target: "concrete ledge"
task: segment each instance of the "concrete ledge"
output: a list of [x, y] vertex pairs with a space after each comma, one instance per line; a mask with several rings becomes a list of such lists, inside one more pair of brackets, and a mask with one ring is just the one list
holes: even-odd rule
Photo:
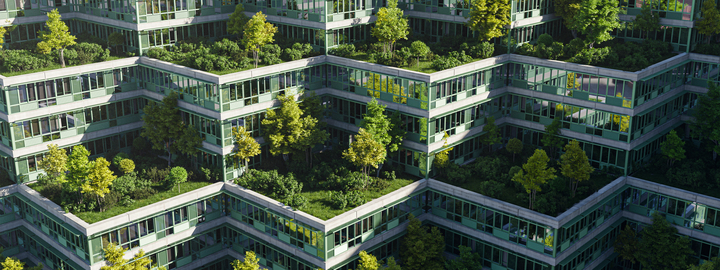
[[118, 68], [137, 64], [140, 57], [129, 57], [127, 58], [82, 65], [63, 68], [51, 70], [8, 77], [4, 77], [0, 78], [0, 82], [2, 86], [15, 85], [46, 80], [61, 77], [65, 77], [78, 74], [93, 72]]

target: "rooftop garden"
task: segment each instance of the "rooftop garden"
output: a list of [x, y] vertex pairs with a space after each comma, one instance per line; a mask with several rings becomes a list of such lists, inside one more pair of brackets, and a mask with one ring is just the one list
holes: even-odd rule
[[[29, 41], [17, 44], [6, 49], [1, 47], [4, 43], [3, 37], [6, 31], [12, 31], [16, 26], [5, 28], [0, 26], [0, 74], [7, 77], [57, 69], [67, 67], [119, 59], [130, 55], [120, 52], [117, 46], [124, 43], [124, 36], [118, 32], [110, 35], [109, 42], [85, 33], [75, 36], [69, 34], [68, 27], [60, 19], [60, 15], [56, 10], [48, 14], [49, 18], [45, 25], [52, 31], [41, 32], [41, 41]], [[108, 46], [114, 46], [115, 50], [103, 49]]]

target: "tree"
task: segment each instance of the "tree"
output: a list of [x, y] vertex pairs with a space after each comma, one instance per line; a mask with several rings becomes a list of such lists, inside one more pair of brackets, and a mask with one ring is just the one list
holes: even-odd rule
[[512, 138], [514, 139], [510, 139], [506, 147], [508, 152], [512, 153], [513, 155], [513, 163], [514, 161], [515, 155], [521, 152], [522, 152], [523, 146], [523, 142], [516, 138]]
[[354, 136], [355, 140], [351, 143], [350, 147], [343, 152], [343, 157], [347, 160], [356, 165], [361, 167], [363, 174], [365, 174], [367, 182], [368, 174], [370, 167], [378, 168], [378, 164], [382, 163], [385, 159], [386, 155], [386, 150], [382, 144], [374, 139], [372, 135], [364, 129], [360, 127], [359, 134]]
[[695, 22], [699, 33], [705, 35], [707, 43], [709, 43], [712, 36], [720, 33], [720, 13], [717, 8], [714, 0], [704, 0], [701, 11], [702, 19]]
[[421, 57], [425, 57], [427, 55], [431, 52], [429, 47], [423, 42], [419, 40], [412, 42], [410, 49], [413, 56], [417, 58], [417, 66], [419, 67], [420, 61], [419, 63]]
[[482, 256], [478, 253], [472, 253], [472, 249], [466, 246], [460, 245], [459, 248], [460, 252], [460, 256], [453, 260], [446, 261], [445, 265], [445, 269], [450, 270], [481, 270], [483, 265], [483, 260]]
[[552, 157], [554, 158], [555, 153], [556, 153], [558, 148], [562, 147], [563, 140], [560, 136], [561, 123], [559, 118], [555, 118], [550, 125], [545, 126], [545, 132], [546, 132], [543, 136], [541, 140], [543, 146], [549, 148], [546, 150], [550, 151]]
[[409, 34], [409, 29], [408, 20], [404, 16], [403, 10], [397, 8], [398, 0], [387, 0], [387, 7], [380, 8], [376, 15], [377, 20], [371, 30], [371, 34], [381, 42], [384, 43], [384, 48], [385, 52], [393, 52], [395, 42], [402, 39], [407, 39], [407, 35]]
[[39, 34], [42, 41], [37, 44], [38, 51], [44, 54], [49, 54], [53, 50], [59, 50], [59, 55], [62, 68], [65, 68], [64, 51], [68, 46], [76, 45], [76, 37], [70, 34], [68, 26], [60, 20], [61, 16], [56, 8], [49, 13], [47, 13], [48, 19], [46, 22], [46, 31], [40, 31]]
[[124, 35], [119, 32], [114, 32], [110, 34], [108, 38], [108, 44], [116, 49], [116, 54], [118, 54], [120, 53], [116, 46], [122, 46], [125, 42], [125, 38]]
[[702, 264], [698, 265], [691, 265], [689, 269], [687, 270], [716, 270], [720, 269], [720, 257], [714, 257], [710, 260], [705, 260]]
[[492, 145], [500, 143], [501, 139], [500, 136], [500, 132], [499, 128], [495, 124], [495, 120], [492, 116], [487, 118], [487, 121], [482, 130], [485, 133], [479, 138], [482, 143], [491, 147]]
[[[75, 145], [68, 159], [67, 166], [67, 172], [66, 177], [69, 190], [74, 190], [78, 192], [78, 195], [81, 192], [81, 188], [85, 183], [91, 170], [91, 164], [88, 157], [90, 153], [86, 150], [84, 146], [80, 145]], [[78, 202], [81, 197], [78, 196]]]
[[[580, 5], [582, 0], [557, 0], [554, 2], [555, 10], [555, 15], [563, 18], [564, 23], [569, 30], [574, 23], [574, 20], [576, 15], [580, 9]], [[577, 38], [577, 31], [571, 29], [573, 36], [573, 38]]]
[[[393, 138], [393, 134], [391, 131], [398, 128], [393, 125], [392, 121], [385, 113], [386, 106], [379, 104], [374, 97], [367, 105], [367, 111], [359, 127], [366, 129], [365, 130], [371, 134], [374, 140], [383, 145], [386, 150], [386, 155], [390, 152], [394, 152], [398, 150], [399, 146], [402, 141], [402, 139]], [[381, 163], [377, 171], [377, 177], [379, 177], [380, 170], [383, 168]], [[400, 136], [404, 137], [404, 133]]]
[[274, 42], [274, 35], [278, 29], [270, 23], [266, 21], [266, 16], [259, 10], [245, 25], [243, 35], [241, 42], [245, 47], [247, 51], [251, 51], [253, 54], [256, 69], [259, 59], [259, 50], [266, 44]]
[[666, 137], [666, 141], [661, 143], [661, 149], [662, 153], [668, 160], [668, 164], [671, 168], [675, 161], [679, 161], [685, 158], [685, 151], [684, 147], [685, 143], [677, 134], [676, 130], [671, 130]]
[[249, 19], [244, 12], [244, 8], [243, 4], [237, 4], [233, 13], [229, 17], [227, 24], [227, 30], [229, 34], [238, 35], [242, 38], [244, 31], [244, 27], [249, 20]]
[[564, 148], [565, 153], [562, 154], [561, 159], [561, 173], [572, 180], [571, 184], [572, 195], [574, 198], [579, 182], [589, 180], [590, 176], [594, 169], [590, 164], [587, 156], [584, 150], [580, 146], [578, 140], [571, 140]]
[[248, 162], [251, 157], [261, 154], [260, 146], [254, 138], [253, 138], [251, 133], [247, 131], [243, 125], [239, 127], [233, 127], [232, 130], [233, 139], [234, 139], [236, 147], [233, 151], [233, 155], [236, 159], [244, 162], [243, 170], [247, 170], [248, 166]]
[[479, 38], [482, 41], [488, 41], [493, 38], [501, 37], [505, 31], [505, 26], [510, 25], [510, 4], [508, 0], [473, 0], [468, 20], [466, 24], [471, 30], [478, 32]]
[[238, 260], [234, 260], [231, 264], [234, 270], [259, 270], [260, 268], [259, 264], [259, 260], [260, 259], [256, 258], [256, 254], [252, 251], [246, 251], [245, 254], [245, 258], [242, 263]]
[[554, 168], [548, 168], [547, 164], [549, 160], [544, 150], [537, 149], [533, 155], [528, 159], [527, 163], [522, 166], [523, 169], [513, 176], [512, 181], [522, 184], [529, 196], [530, 204], [529, 208], [533, 210], [533, 201], [535, 200], [537, 191], [541, 191], [541, 185], [547, 183], [547, 181], [555, 178], [556, 177]]
[[185, 168], [177, 166], [173, 167], [167, 175], [165, 180], [168, 185], [169, 186], [176, 185], [178, 188], [178, 193], [180, 193], [180, 191], [179, 184], [187, 181], [188, 174]]
[[449, 135], [446, 131], [443, 137], [444, 144], [443, 142], [442, 150], [436, 153], [433, 162], [437, 167], [445, 169], [449, 164], [449, 152], [453, 150], [455, 148], [451, 147], [448, 147], [448, 143], [447, 140], [449, 137]]
[[421, 222], [411, 214], [407, 215], [409, 221], [407, 229], [407, 234], [402, 242], [400, 251], [403, 262], [404, 268], [410, 270], [439, 269], [443, 269], [444, 263], [444, 255], [445, 243], [444, 238], [440, 233], [437, 227], [432, 227], [429, 233], [427, 228], [421, 226]]
[[628, 225], [626, 225], [625, 229], [622, 230], [616, 239], [614, 243], [614, 251], [617, 252], [622, 259], [635, 263], [635, 253], [638, 248], [638, 239], [634, 229], [633, 229]]
[[[103, 255], [106, 261], [107, 266], [102, 266], [100, 270], [142, 270], [147, 269], [152, 264], [152, 260], [148, 257], [145, 256], [145, 252], [142, 249], [137, 252], [131, 262], [123, 258], [125, 253], [128, 249], [123, 248], [115, 243], [109, 243], [103, 250], [104, 254]], [[160, 267], [161, 270], [165, 269], [164, 267]]]
[[[101, 200], [104, 196], [110, 192], [109, 188], [117, 177], [113, 173], [109, 168], [110, 163], [104, 157], [99, 157], [91, 163], [87, 181], [84, 182], [82, 186], [82, 193], [89, 193], [95, 195], [99, 206]], [[101, 212], [105, 210], [101, 207]]]
[[618, 0], [581, 0], [580, 8], [574, 18], [573, 24], [569, 28], [585, 34], [589, 44], [589, 48], [593, 48], [594, 43], [601, 43], [613, 39], [611, 32], [615, 29], [622, 27], [621, 23], [618, 16], [620, 12], [620, 8]]
[[710, 148], [713, 154], [713, 160], [716, 160], [719, 152], [720, 154], [720, 86], [708, 81], [708, 92], [704, 95], [699, 95], [698, 100], [698, 106], [695, 107], [693, 115], [694, 119], [691, 123], [692, 130], [699, 137], [704, 137], [714, 144]]
[[321, 125], [318, 120], [309, 115], [304, 116], [304, 112], [300, 108], [294, 97], [281, 95], [277, 99], [282, 103], [281, 107], [267, 111], [265, 119], [262, 120], [262, 128], [265, 141], [270, 143], [269, 151], [273, 155], [283, 154], [283, 158], [287, 161], [289, 154], [299, 151], [306, 151], [306, 160], [309, 164], [309, 160], [310, 147], [323, 142], [330, 136], [324, 129], [320, 129]]
[[650, 32], [659, 30], [661, 25], [660, 24], [660, 18], [659, 14], [654, 14], [650, 5], [645, 4], [642, 8], [641, 13], [636, 16], [633, 22], [634, 28], [642, 31], [646, 31], [646, 38], [650, 38]]
[[123, 174], [127, 174], [135, 170], [135, 166], [134, 162], [130, 159], [122, 159], [120, 162], [118, 167]]
[[368, 254], [367, 253], [367, 252], [363, 250], [359, 254], [360, 260], [360, 264], [358, 270], [377, 270], [380, 268], [380, 264], [379, 264], [377, 259], [374, 255]]
[[152, 102], [143, 108], [144, 114], [142, 117], [143, 123], [143, 129], [140, 135], [146, 138], [152, 143], [153, 149], [160, 150], [165, 150], [168, 154], [168, 168], [172, 163], [172, 155], [179, 152], [188, 155], [193, 155], [197, 153], [197, 148], [201, 146], [202, 139], [197, 131], [183, 123], [179, 113], [177, 105], [178, 92], [171, 92], [168, 96], [164, 97], [161, 103], [156, 103]]
[[687, 236], [677, 236], [677, 229], [670, 224], [665, 217], [655, 212], [652, 217], [653, 221], [651, 226], [646, 227], [640, 232], [641, 236], [635, 254], [635, 259], [641, 263], [643, 269], [662, 269], [675, 270], [686, 269], [690, 263], [691, 258], [690, 254], [694, 253], [690, 246], [691, 242]]
[[48, 176], [56, 183], [62, 184], [66, 182], [65, 176], [65, 172], [68, 170], [67, 165], [68, 157], [64, 149], [59, 149], [57, 144], [50, 144], [47, 146], [49, 150], [44, 159], [38, 163], [39, 168], [45, 171]]

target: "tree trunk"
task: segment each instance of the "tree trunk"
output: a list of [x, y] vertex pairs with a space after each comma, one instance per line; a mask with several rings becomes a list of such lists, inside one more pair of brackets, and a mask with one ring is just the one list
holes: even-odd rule
[[377, 169], [377, 172], [376, 177], [379, 178], [380, 178], [380, 175], [379, 175], [382, 168], [384, 164], [385, 163], [380, 163]]
[[259, 59], [259, 55], [258, 50], [254, 50], [253, 52], [253, 56], [255, 61], [254, 62], [254, 67], [257, 68], [258, 63]]
[[60, 51], [60, 55], [61, 67], [64, 68], [65, 68], [64, 53], [64, 48], [61, 48]]
[[179, 182], [177, 184], [178, 189], [178, 193], [180, 193]]
[[168, 154], [168, 168], [172, 167], [171, 166], [171, 162], [172, 158], [171, 159], [171, 154], [169, 146], [169, 142], [166, 142], [166, 147]]
[[573, 38], [577, 38], [577, 31], [575, 30], [571, 30], [571, 32], [573, 36]]
[[532, 210], [532, 193], [533, 192], [529, 193], [529, 209]]

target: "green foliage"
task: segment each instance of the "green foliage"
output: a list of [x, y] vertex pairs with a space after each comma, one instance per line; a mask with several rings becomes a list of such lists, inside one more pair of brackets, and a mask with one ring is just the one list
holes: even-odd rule
[[[152, 261], [149, 256], [145, 256], [145, 253], [142, 249], [136, 253], [131, 262], [123, 258], [124, 254], [127, 249], [121, 247], [115, 243], [110, 243], [105, 247], [103, 249], [103, 254], [106, 261], [106, 265], [101, 267], [101, 270], [140, 270], [147, 269], [147, 267], [152, 265]], [[156, 268], [156, 265], [153, 265], [151, 268]], [[164, 267], [160, 267], [161, 270], [165, 269]]]
[[509, 140], [506, 147], [507, 151], [513, 154], [513, 162], [515, 158], [515, 155], [520, 153], [521, 151], [522, 153], [523, 146], [522, 141], [516, 138], [513, 138]]
[[633, 263], [635, 262], [635, 252], [637, 252], [638, 247], [639, 243], [637, 235], [634, 229], [631, 228], [630, 225], [626, 225], [626, 226], [620, 233], [616, 239], [614, 243], [614, 251], [624, 260], [629, 261]]
[[695, 107], [693, 115], [695, 118], [691, 123], [695, 135], [711, 142], [713, 144], [708, 147], [713, 152], [713, 160], [716, 160], [718, 152], [720, 154], [720, 86], [719, 86], [712, 82], [708, 82], [708, 91], [706, 94], [698, 96], [698, 106]]
[[18, 260], [10, 257], [6, 257], [4, 261], [0, 264], [1, 265], [3, 270], [23, 270], [24, 266], [25, 263]]
[[121, 160], [129, 158], [129, 156], [127, 153], [123, 152], [120, 152], [114, 156], [112, 160], [112, 164], [116, 167], [119, 167], [120, 165], [120, 161], [123, 161]]
[[697, 44], [695, 50], [696, 53], [720, 56], [720, 43], [715, 43], [717, 44]]
[[660, 23], [660, 15], [653, 13], [651, 6], [646, 4], [642, 6], [641, 12], [635, 18], [633, 22], [633, 27], [642, 31], [646, 31], [648, 33], [647, 36], [649, 39], [649, 32], [659, 30], [661, 26]]
[[586, 35], [586, 38], [589, 44], [589, 48], [593, 48], [594, 43], [601, 43], [614, 38], [611, 34], [613, 30], [623, 27], [618, 16], [620, 12], [620, 6], [618, 0], [582, 0], [580, 4], [580, 8], [577, 12], [572, 23], [568, 28], [578, 31]]
[[483, 59], [491, 57], [494, 53], [495, 47], [494, 45], [488, 42], [481, 42], [476, 45], [470, 47], [470, 53], [472, 57]]
[[571, 29], [575, 22], [575, 18], [581, 8], [581, 4], [582, 0], [556, 0], [554, 2], [555, 12], [556, 16], [562, 17], [565, 24], [567, 28]]
[[482, 269], [483, 264], [483, 260], [482, 256], [478, 253], [473, 253], [471, 248], [466, 246], [460, 245], [459, 248], [460, 252], [460, 256], [453, 260], [446, 261], [445, 266], [445, 270], [478, 270]]
[[479, 38], [482, 41], [489, 41], [490, 39], [502, 36], [505, 30], [505, 26], [510, 24], [510, 1], [504, 0], [477, 0], [472, 2], [471, 8], [467, 24], [470, 29], [478, 32]]
[[[103, 62], [109, 57], [110, 53], [109, 49], [104, 49], [101, 45], [93, 43], [87, 43], [83, 42], [69, 48], [64, 51], [65, 57], [69, 65], [82, 65], [97, 62]], [[58, 51], [54, 51], [50, 54], [52, 54], [53, 58], [58, 57]]]
[[158, 150], [165, 150], [168, 154], [168, 168], [172, 163], [172, 154], [179, 153], [192, 156], [200, 150], [196, 149], [201, 146], [202, 140], [198, 132], [191, 127], [186, 125], [181, 121], [177, 106], [178, 92], [172, 92], [162, 100], [159, 104], [152, 102], [143, 108], [144, 115], [142, 116], [143, 124], [143, 128], [141, 135], [149, 140], [152, 144], [152, 148]]
[[247, 170], [249, 158], [254, 156], [259, 155], [261, 152], [259, 143], [253, 138], [251, 133], [247, 131], [244, 126], [232, 127], [232, 136], [234, 141], [235, 147], [233, 150], [233, 155], [235, 159], [243, 162], [244, 163], [243, 167]]
[[336, 55], [342, 57], [349, 57], [355, 54], [356, 53], [356, 49], [355, 45], [351, 44], [341, 44], [334, 48], [330, 49], [329, 53], [333, 55]]
[[43, 170], [51, 178], [53, 183], [62, 184], [66, 182], [65, 177], [65, 172], [68, 170], [67, 165], [68, 157], [64, 149], [59, 149], [56, 144], [49, 144], [48, 146], [49, 152], [45, 156], [45, 158], [38, 163], [38, 167]]
[[572, 193], [574, 197], [579, 182], [589, 180], [590, 176], [594, 169], [590, 164], [587, 156], [584, 150], [580, 146], [578, 140], [571, 140], [564, 148], [564, 152], [561, 157], [561, 171], [564, 176], [572, 179]]
[[652, 225], [643, 229], [640, 234], [640, 240], [635, 251], [635, 259], [640, 262], [644, 269], [668, 269], [683, 270], [687, 268], [691, 260], [691, 256], [694, 252], [690, 246], [690, 239], [686, 236], [677, 236], [677, 229], [668, 222], [665, 217], [655, 212], [652, 217], [653, 221]]
[[[447, 57], [440, 56], [433, 60], [431, 67], [434, 69], [439, 70], [443, 70], [453, 68], [461, 65], [464, 64], [462, 61], [454, 57], [447, 56]], [[463, 53], [464, 55], [464, 50]]]
[[121, 172], [123, 172], [123, 174], [127, 174], [135, 170], [135, 163], [130, 159], [124, 159], [122, 160], [121, 160], [118, 167]]
[[68, 188], [71, 190], [79, 190], [80, 188], [85, 182], [90, 172], [91, 166], [90, 162], [88, 157], [90, 153], [86, 150], [84, 146], [80, 145], [74, 146], [68, 159], [67, 166], [67, 172], [66, 176], [68, 181]]
[[282, 201], [286, 201], [293, 196], [302, 192], [303, 184], [297, 181], [297, 180], [293, 174], [283, 175], [279, 174], [276, 170], [268, 171], [250, 169], [244, 174], [235, 180], [236, 184], [254, 190], [265, 191]]
[[673, 163], [681, 160], [685, 159], [685, 151], [684, 147], [685, 143], [677, 134], [676, 130], [671, 130], [667, 136], [666, 134], [666, 141], [661, 143], [661, 151], [663, 155], [668, 159], [669, 166], [672, 167]]
[[500, 129], [495, 124], [495, 120], [492, 116], [487, 118], [485, 125], [483, 126], [483, 130], [484, 134], [480, 138], [481, 143], [490, 146], [500, 143], [501, 140], [500, 135]]
[[529, 196], [530, 204], [529, 208], [533, 210], [533, 202], [536, 196], [537, 191], [542, 191], [541, 185], [545, 184], [547, 181], [555, 178], [555, 169], [547, 166], [549, 159], [544, 150], [536, 149], [534, 155], [528, 159], [527, 163], [523, 165], [523, 171], [518, 172], [517, 174], [513, 176], [512, 181], [522, 184]]
[[515, 52], [518, 54], [529, 56], [531, 56], [535, 55], [535, 48], [532, 44], [528, 43], [523, 43], [523, 44], [519, 46]]
[[550, 46], [551, 46], [554, 41], [553, 37], [550, 35], [546, 33], [545, 33], [543, 34], [542, 34], [538, 37], [537, 42], [538, 45], [542, 44], [549, 47]]
[[580, 38], [575, 38], [569, 42], [567, 46], [564, 47], [564, 55], [570, 57], [574, 56], [584, 49], [587, 45], [585, 41]]
[[408, 20], [403, 17], [403, 10], [397, 8], [398, 0], [387, 0], [387, 7], [380, 8], [376, 15], [377, 20], [371, 30], [371, 35], [376, 38], [381, 42], [385, 44], [384, 48], [384, 52], [392, 53], [395, 42], [402, 39], [407, 39], [407, 35], [409, 34], [409, 29]]
[[4, 69], [11, 72], [15, 72], [39, 69], [48, 67], [53, 63], [48, 56], [40, 55], [31, 52], [27, 50], [7, 50], [3, 52], [3, 57], [0, 57], [0, 61]]
[[260, 268], [259, 262], [259, 258], [257, 258], [255, 253], [252, 251], [246, 251], [245, 254], [245, 258], [242, 263], [238, 260], [234, 260], [231, 264], [233, 268], [233, 270], [259, 270]]
[[178, 188], [178, 192], [180, 192], [180, 188], [178, 184], [186, 182], [188, 177], [188, 174], [185, 168], [181, 167], [173, 167], [167, 175], [165, 179], [165, 181], [166, 185], [171, 187], [176, 185]]
[[561, 128], [561, 124], [560, 119], [556, 117], [550, 125], [545, 126], [545, 132], [541, 140], [543, 146], [549, 148], [547, 149], [550, 153], [553, 158], [559, 148], [562, 147], [562, 138], [559, 137]]
[[108, 40], [108, 42], [109, 46], [116, 47], [116, 54], [119, 54], [119, 52], [117, 48], [118, 46], [122, 46], [125, 42], [125, 38], [124, 35], [119, 32], [113, 32], [109, 35]]
[[361, 205], [365, 202], [361, 192], [357, 190], [346, 191], [348, 192], [340, 191], [331, 191], [329, 194], [329, 199], [333, 206], [337, 209], [343, 210], [347, 207], [355, 207]]
[[408, 216], [409, 223], [407, 229], [407, 234], [401, 244], [402, 246], [400, 252], [404, 268], [408, 270], [442, 269], [444, 265], [444, 255], [445, 243], [444, 238], [440, 233], [437, 227], [432, 227], [428, 233], [428, 228], [421, 226], [421, 222], [410, 213]]
[[358, 270], [377, 270], [380, 268], [380, 264], [378, 263], [377, 258], [373, 255], [367, 254], [364, 250], [359, 253], [360, 260], [360, 264]]
[[611, 48], [607, 47], [602, 48], [586, 48], [582, 50], [577, 54], [569, 59], [569, 62], [577, 63], [589, 65], [596, 65], [605, 62], [607, 58], [611, 56]]
[[237, 35], [242, 38], [244, 31], [244, 27], [249, 20], [249, 19], [244, 13], [244, 8], [243, 4], [237, 4], [233, 13], [229, 16], [229, 20], [227, 22], [227, 32], [230, 34]]
[[710, 38], [714, 35], [720, 33], [720, 13], [717, 8], [715, 0], [705, 0], [702, 5], [701, 11], [702, 16], [701, 20], [696, 21], [696, 27], [699, 33], [707, 36], [707, 42], [710, 43]]
[[65, 67], [65, 63], [63, 54], [65, 49], [69, 46], [77, 44], [75, 43], [76, 37], [70, 34], [68, 26], [60, 20], [61, 16], [56, 8], [51, 11], [52, 12], [47, 13], [48, 19], [46, 22], [46, 31], [40, 31], [39, 34], [42, 41], [37, 44], [37, 50], [42, 53], [47, 54], [54, 50], [60, 50], [60, 61], [63, 68]]
[[708, 171], [709, 169], [702, 160], [698, 159], [696, 160], [689, 160], [681, 163], [679, 166], [668, 169], [665, 176], [670, 182], [695, 188], [699, 188], [703, 187], [710, 188], [708, 180]]
[[702, 264], [698, 265], [692, 265], [687, 269], [690, 270], [716, 270], [720, 269], [720, 257], [714, 257], [709, 260], [705, 260]]
[[[305, 151], [309, 154], [309, 149], [317, 144], [322, 143], [329, 137], [327, 131], [321, 128], [322, 126], [317, 119], [310, 115], [306, 115], [302, 110], [293, 96], [277, 96], [282, 103], [281, 107], [273, 110], [268, 110], [265, 119], [262, 120], [262, 128], [265, 140], [270, 143], [269, 151], [273, 155], [281, 154], [285, 155], [301, 151]], [[310, 159], [306, 157], [306, 162], [311, 166]]]
[[419, 59], [422, 58], [426, 57], [431, 51], [429, 47], [423, 42], [419, 40], [412, 42], [410, 49], [412, 56], [416, 57], [418, 65], [419, 67]]
[[307, 43], [303, 44], [299, 43], [295, 43], [291, 48], [285, 48], [283, 55], [283, 60], [287, 61], [291, 61], [298, 60], [304, 57], [309, 55], [312, 51], [313, 49], [311, 45]]
[[355, 135], [355, 139], [347, 150], [343, 151], [343, 157], [355, 165], [361, 167], [363, 172], [367, 177], [370, 167], [378, 168], [378, 165], [384, 161], [386, 156], [386, 150], [384, 145], [376, 140], [371, 133], [360, 127], [359, 135]]
[[558, 59], [563, 56], [564, 49], [564, 45], [559, 42], [552, 42], [551, 45], [546, 45], [541, 43], [537, 45], [535, 52], [535, 56], [541, 58], [550, 59], [554, 59], [552, 60]]
[[[87, 177], [87, 181], [82, 184], [82, 192], [91, 194], [96, 196], [99, 200], [105, 196], [105, 194], [110, 193], [110, 189], [109, 188], [112, 184], [116, 177], [113, 173], [109, 168], [110, 163], [106, 159], [99, 157], [91, 163], [89, 173]], [[102, 207], [101, 212], [105, 210]]]
[[270, 23], [266, 21], [266, 17], [260, 10], [245, 24], [243, 33], [242, 43], [245, 47], [245, 50], [253, 53], [253, 57], [255, 60], [255, 65], [256, 69], [259, 59], [259, 50], [266, 44], [272, 43], [274, 40], [274, 35], [278, 29]]

